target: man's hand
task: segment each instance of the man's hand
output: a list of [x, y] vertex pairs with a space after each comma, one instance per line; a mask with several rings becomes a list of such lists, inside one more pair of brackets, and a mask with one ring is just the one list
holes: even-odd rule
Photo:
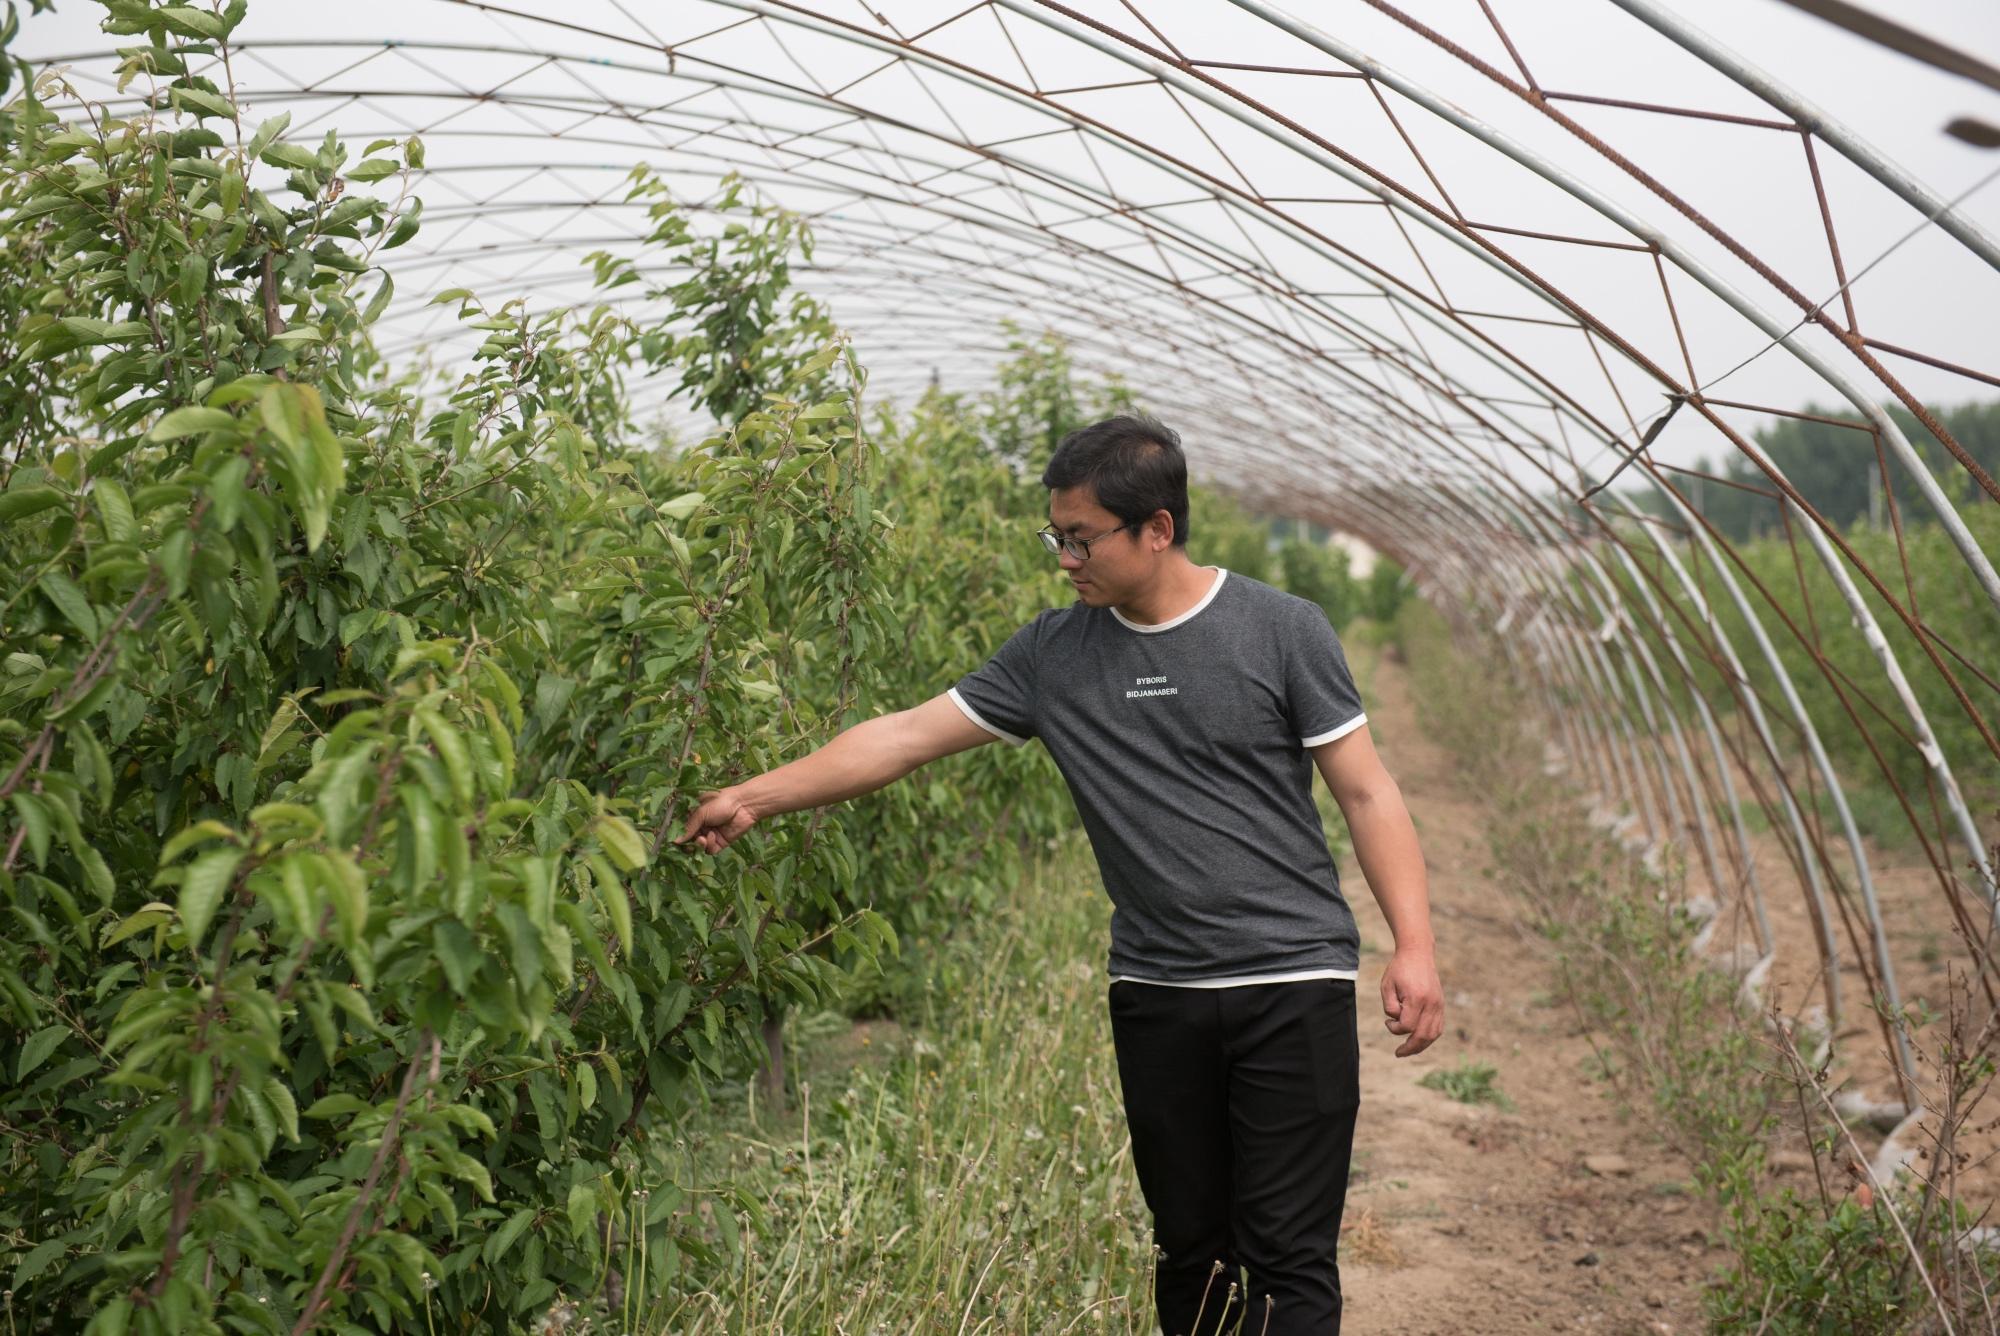
[[757, 820], [757, 814], [744, 804], [731, 788], [716, 792], [704, 793], [698, 807], [688, 815], [685, 832], [673, 841], [678, 845], [693, 840], [702, 850], [712, 855], [718, 853], [745, 833]]
[[1442, 1034], [1444, 1012], [1441, 985], [1431, 951], [1397, 950], [1383, 975], [1381, 989], [1387, 1028], [1391, 1033], [1408, 1036], [1395, 1051], [1397, 1058], [1406, 1057], [1422, 1051]]

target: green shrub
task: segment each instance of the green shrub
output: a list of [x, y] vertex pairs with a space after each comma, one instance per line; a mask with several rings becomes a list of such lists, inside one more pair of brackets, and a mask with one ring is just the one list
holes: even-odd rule
[[[0, 1003], [6, 1142], [0, 1252], [16, 1308], [51, 1326], [151, 1332], [326, 1325], [508, 1327], [559, 1293], [588, 1294], [610, 1278], [630, 1236], [634, 1143], [755, 1054], [761, 996], [823, 997], [835, 975], [809, 948], [820, 933], [861, 958], [888, 947], [892, 931], [854, 895], [858, 856], [836, 813], [779, 821], [725, 861], [660, 848], [721, 760], [763, 769], [829, 736], [868, 684], [865, 654], [890, 641], [887, 521], [872, 503], [860, 365], [813, 309], [783, 300], [793, 223], [756, 212], [709, 241], [657, 197], [651, 245], [693, 278], [660, 295], [676, 324], [640, 328], [601, 309], [541, 313], [441, 293], [479, 342], [459, 380], [429, 397], [381, 358], [367, 332], [392, 290], [383, 262], [419, 227], [421, 143], [288, 143], [284, 117], [237, 132], [233, 90], [187, 71], [242, 15], [118, 3], [109, 26], [135, 40], [125, 65], [173, 110], [120, 121], [45, 74], [7, 109], [0, 193], [0, 610]], [[658, 457], [628, 419], [621, 385], [626, 370], [678, 371], [728, 428], [681, 457]], [[647, 1203], [641, 1238], [656, 1251], [691, 1226], [664, 1195]]]
[[[1849, 1333], [1889, 1334], [1941, 1330], [1924, 1281], [1914, 1274], [1909, 1249], [1890, 1217], [1888, 1203], [1849, 1194], [1829, 1204], [1786, 1188], [1771, 1196], [1744, 1189], [1730, 1194], [1728, 1231], [1737, 1264], [1717, 1278], [1704, 1295], [1704, 1310], [1715, 1331], [1766, 1331], [1779, 1336], [1845, 1336]], [[1989, 1295], [2000, 1282], [2000, 1252], [1966, 1253], [1963, 1317], [1976, 1320], [1981, 1294]], [[1971, 1211], [1957, 1206], [1952, 1234], [1962, 1234], [1975, 1223]], [[1935, 1252], [1928, 1259], [1933, 1284], [1946, 1274]], [[1901, 1199], [1904, 1211], [1914, 1206], [1914, 1193]]]

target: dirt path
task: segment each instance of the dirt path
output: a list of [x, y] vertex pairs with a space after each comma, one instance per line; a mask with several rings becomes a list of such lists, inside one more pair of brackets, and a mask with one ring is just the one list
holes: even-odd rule
[[[1363, 938], [1361, 1009], [1363, 1101], [1341, 1252], [1348, 1332], [1451, 1336], [1584, 1331], [1619, 1333], [1700, 1332], [1699, 1282], [1723, 1257], [1706, 1244], [1707, 1207], [1693, 1194], [1684, 1163], [1653, 1143], [1642, 1127], [1620, 1121], [1601, 1084], [1590, 1078], [1591, 1045], [1557, 995], [1543, 944], [1527, 932], [1512, 902], [1485, 877], [1487, 810], [1464, 786], [1450, 757], [1421, 734], [1401, 667], [1357, 646], [1353, 664], [1370, 704], [1370, 729], [1413, 814], [1425, 853], [1448, 1010], [1446, 1035], [1423, 1056], [1399, 1060], [1381, 1023], [1377, 987], [1391, 937], [1351, 856], [1340, 868]], [[1513, 1111], [1462, 1104], [1416, 1083], [1427, 1071], [1452, 1068], [1470, 1059], [1492, 1064]]]

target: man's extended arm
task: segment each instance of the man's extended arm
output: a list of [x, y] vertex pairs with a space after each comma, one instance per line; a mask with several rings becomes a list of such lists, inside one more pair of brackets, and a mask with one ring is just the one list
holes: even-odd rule
[[720, 791], [706, 792], [675, 843], [693, 841], [708, 854], [719, 853], [758, 821], [774, 814], [829, 805], [882, 788], [932, 760], [994, 740], [994, 735], [971, 722], [945, 693], [911, 709], [863, 721], [847, 729], [810, 754]]
[[1426, 871], [1414, 827], [1398, 786], [1383, 766], [1365, 725], [1340, 738], [1311, 749], [1317, 766], [1346, 818], [1358, 862], [1394, 936], [1395, 951], [1381, 983], [1387, 1029], [1407, 1037], [1395, 1051], [1400, 1058], [1422, 1051], [1443, 1032], [1443, 1004], [1429, 915]]

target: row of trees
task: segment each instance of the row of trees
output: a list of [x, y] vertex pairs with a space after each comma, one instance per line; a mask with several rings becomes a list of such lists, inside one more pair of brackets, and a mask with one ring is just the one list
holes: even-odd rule
[[[1781, 419], [1755, 433], [1756, 443], [1814, 508], [1843, 530], [1862, 523], [1879, 528], [1889, 526], [1888, 507], [1892, 500], [1906, 524], [1933, 522], [1930, 507], [1901, 463], [1883, 446], [1879, 460], [1876, 437], [1849, 411], [1807, 406], [1802, 417]], [[1681, 477], [1673, 480], [1692, 505], [1734, 543], [1782, 533], [1784, 524], [1775, 489], [1761, 469], [1738, 452], [1717, 463], [1701, 458], [1695, 470], [1712, 477]], [[1887, 405], [1887, 410], [1947, 496], [1962, 506], [1981, 504], [1987, 499], [1961, 463], [1901, 405]], [[2000, 400], [1936, 409], [1939, 422], [1990, 475], [2000, 474]], [[1666, 505], [1649, 487], [1630, 491], [1633, 503], [1653, 513], [1664, 513]], [[1887, 460], [1888, 488], [1883, 485], [1882, 458]]]
[[[1729, 571], [1744, 589], [1832, 759], [1881, 817], [1877, 832], [1897, 842], [1910, 828], [1895, 790], [1909, 794], [1915, 816], [1924, 827], [1935, 826], [1929, 763], [1911, 740], [1892, 685], [1854, 622], [1833, 578], [1803, 540], [1767, 537], [1737, 545]], [[1931, 649], [1957, 680], [1956, 691], [1893, 609], [1868, 582], [1854, 578], [1976, 812], [2000, 799], [1983, 730], [1992, 713], [1984, 666], [2000, 660], [2000, 632], [1989, 600], [1940, 525], [1907, 527], [1901, 551], [1893, 531], [1860, 526], [1849, 531], [1846, 542], [1932, 633]], [[1802, 756], [1804, 745], [1790, 721], [1783, 691], [1760, 653], [1754, 633], [1696, 546], [1678, 542], [1676, 553], [1706, 590], [1705, 603], [1741, 658], [1750, 683], [1789, 753]], [[1659, 535], [1630, 524], [1621, 529], [1684, 647], [1705, 619], [1652, 548]], [[1697, 689], [1723, 715], [1736, 710], [1736, 699], [1717, 659], [1690, 651]], [[1965, 514], [1973, 535], [1988, 550], [2000, 550], [2000, 507], [1980, 504]], [[1613, 570], [1630, 606], [1645, 606], [1628, 577]], [[1673, 662], [1656, 631], [1642, 628], [1662, 665]], [[1691, 721], [1692, 704], [1681, 694], [1676, 707]]]
[[[861, 361], [788, 273], [811, 239], [796, 222], [723, 195], [705, 232], [642, 170], [630, 185], [652, 220], [646, 248], [681, 280], [653, 290], [644, 325], [601, 305], [549, 312], [440, 293], [478, 346], [456, 380], [432, 387], [383, 357], [370, 331], [391, 298], [390, 255], [421, 228], [421, 142], [293, 144], [284, 118], [248, 124], [230, 88], [190, 69], [226, 46], [242, 11], [110, 0], [106, 29], [133, 38], [122, 72], [156, 110], [119, 120], [48, 74], [25, 85], [0, 126], [0, 884], [9, 926], [0, 936], [1, 1272], [30, 1325], [101, 1332], [510, 1326], [558, 1295], [606, 1295], [633, 1243], [711, 1263], [733, 1217], [659, 1192], [634, 1202], [648, 1155], [706, 1086], [768, 1060], [773, 1018], [802, 1000], [894, 1005], [898, 941], [937, 941], [1071, 818], [1067, 796], [1041, 749], [984, 748], [862, 802], [778, 820], [720, 860], [684, 856], [669, 841], [699, 791], [782, 763], [870, 713], [910, 705], [946, 687], [1055, 595], [1034, 471], [1058, 436], [1130, 396], [1081, 386], [1058, 342], [1025, 339], [991, 395], [933, 394], [902, 413], [869, 402]], [[1200, 555], [1347, 597], [1337, 572], [1286, 548], [1274, 571], [1260, 524], [1204, 497]], [[720, 431], [672, 454], [630, 415], [624, 383], [666, 376]], [[634, 255], [589, 257], [602, 292], [648, 283]]]

